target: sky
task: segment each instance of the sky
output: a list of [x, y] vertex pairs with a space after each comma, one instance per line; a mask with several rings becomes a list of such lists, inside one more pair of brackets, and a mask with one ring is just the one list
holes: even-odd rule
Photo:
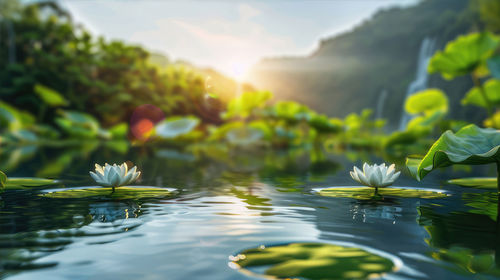
[[320, 39], [329, 37], [349, 30], [374, 14], [377, 10], [397, 5], [402, 6], [415, 4], [419, 0], [258, 0], [178, 0], [59, 0], [63, 5], [70, 10], [76, 22], [81, 23], [94, 34], [102, 35], [109, 39], [118, 39], [141, 45], [149, 50], [165, 54], [172, 60], [185, 60], [201, 67], [210, 67], [243, 81], [246, 73], [250, 67], [264, 57], [309, 55], [317, 47]]

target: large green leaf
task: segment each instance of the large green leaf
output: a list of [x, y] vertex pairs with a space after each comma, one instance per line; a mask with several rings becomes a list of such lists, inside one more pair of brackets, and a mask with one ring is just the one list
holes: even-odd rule
[[446, 131], [433, 145], [423, 159], [419, 162], [411, 161], [406, 162], [412, 174], [417, 180], [421, 180], [430, 172], [436, 168], [450, 166], [455, 164], [474, 165], [500, 162], [500, 131], [493, 129], [482, 129], [472, 124], [461, 129], [455, 134], [450, 131]]
[[474, 33], [467, 35], [460, 36], [456, 39], [448, 43], [443, 51], [438, 51], [431, 59], [427, 70], [431, 73], [440, 72], [445, 79], [450, 79], [473, 72], [486, 62], [491, 56], [499, 45], [500, 39], [496, 36], [487, 32], [482, 33]]
[[[494, 79], [490, 79], [484, 83], [484, 92], [488, 99], [492, 104], [490, 105], [496, 106], [500, 105], [500, 80]], [[462, 100], [462, 105], [474, 105], [486, 108], [489, 106], [484, 99], [480, 88], [475, 87], [470, 90]]]
[[426, 89], [428, 90], [421, 91], [414, 94], [408, 98], [405, 104], [405, 109], [408, 113], [413, 114], [432, 114], [436, 111], [448, 112], [448, 99], [446, 95], [441, 90], [437, 89]]
[[156, 125], [155, 130], [156, 135], [160, 137], [165, 138], [172, 139], [189, 133], [194, 130], [199, 123], [199, 119], [195, 117], [174, 117], [162, 121]]
[[314, 280], [345, 279], [359, 279], [378, 278], [383, 275], [398, 269], [399, 263], [388, 257], [360, 248], [343, 246], [334, 244], [314, 243], [292, 243], [288, 244], [275, 246], [261, 246], [257, 248], [244, 250], [235, 256], [231, 256], [233, 267], [246, 269], [249, 273], [263, 273], [270, 279], [305, 279]]
[[43, 102], [52, 107], [65, 106], [69, 104], [69, 103], [61, 94], [54, 90], [45, 86], [38, 84], [36, 84], [34, 88], [34, 92], [41, 98]]

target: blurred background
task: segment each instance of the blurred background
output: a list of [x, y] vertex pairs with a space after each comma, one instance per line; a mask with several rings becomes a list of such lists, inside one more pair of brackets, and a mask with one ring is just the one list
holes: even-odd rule
[[[0, 8], [0, 144], [68, 139], [128, 139], [140, 144], [150, 140], [179, 143], [207, 141], [247, 145], [251, 142], [270, 147], [286, 147], [330, 140], [337, 144], [383, 148], [400, 144], [413, 144], [430, 135], [436, 136], [446, 129], [457, 129], [470, 122], [483, 126], [495, 126], [494, 116], [498, 89], [495, 79], [490, 99], [493, 103], [479, 109], [475, 102], [464, 101], [464, 96], [475, 86], [484, 84], [496, 75], [484, 65], [499, 50], [493, 42], [480, 58], [482, 66], [468, 66], [471, 73], [480, 68], [484, 70], [481, 75], [462, 73], [446, 78], [446, 73], [428, 68], [431, 57], [461, 35], [481, 36], [476, 41], [498, 42], [495, 33], [500, 30], [500, 3], [496, 0], [279, 1], [97, 1], [91, 0], [55, 1], [2, 0]], [[410, 96], [430, 88], [436, 89], [412, 105], [407, 104]], [[435, 108], [422, 108], [421, 102], [434, 98]]]

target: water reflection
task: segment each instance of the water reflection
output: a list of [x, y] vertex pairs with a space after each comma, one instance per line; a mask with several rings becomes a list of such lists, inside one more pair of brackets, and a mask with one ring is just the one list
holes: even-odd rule
[[[254, 248], [261, 245], [304, 241], [331, 242], [347, 242], [380, 250], [402, 257], [407, 269], [397, 272], [396, 276], [409, 278], [436, 277], [443, 279], [457, 279], [457, 272], [441, 265], [455, 263], [453, 256], [462, 256], [451, 249], [460, 244], [469, 258], [467, 262], [478, 272], [477, 259], [487, 259], [495, 255], [495, 250], [487, 249], [497, 242], [496, 222], [491, 205], [497, 199], [479, 192], [463, 194], [453, 186], [445, 186], [455, 194], [442, 200], [424, 200], [417, 198], [376, 201], [360, 201], [349, 198], [324, 197], [310, 192], [317, 187], [350, 185], [351, 181], [347, 171], [354, 163], [349, 159], [382, 162], [381, 158], [369, 153], [328, 152], [316, 147], [271, 152], [262, 150], [244, 151], [219, 146], [161, 147], [152, 144], [138, 147], [92, 144], [65, 148], [39, 146], [25, 157], [16, 156], [18, 149], [1, 149], [1, 157], [22, 159], [9, 161], [9, 176], [33, 176], [41, 172], [62, 179], [66, 187], [87, 186], [92, 183], [88, 173], [95, 163], [131, 161], [145, 173], [140, 185], [175, 188], [180, 192], [174, 197], [147, 199], [128, 199], [51, 198], [39, 196], [43, 191], [35, 189], [8, 191], [1, 194], [0, 213], [0, 277], [36, 279], [71, 278], [77, 269], [80, 278], [108, 279], [142, 277], [146, 274], [158, 277], [168, 276], [174, 279], [198, 279], [201, 275], [213, 279], [242, 279], [242, 274], [227, 267], [227, 257], [247, 248]], [[403, 175], [398, 184], [411, 187], [437, 187], [440, 173], [436, 172], [427, 177], [434, 185], [420, 185]], [[432, 262], [415, 261], [407, 255], [432, 257]]]
[[500, 276], [500, 225], [498, 221], [499, 206], [497, 193], [481, 192], [483, 193], [466, 193], [462, 195], [463, 204], [434, 206], [428, 205], [419, 208], [420, 216], [418, 221], [426, 230], [428, 234], [426, 241], [429, 245], [435, 248], [430, 254], [434, 259], [454, 264], [450, 269], [466, 274], [470, 273], [475, 274], [480, 273], [485, 275]]

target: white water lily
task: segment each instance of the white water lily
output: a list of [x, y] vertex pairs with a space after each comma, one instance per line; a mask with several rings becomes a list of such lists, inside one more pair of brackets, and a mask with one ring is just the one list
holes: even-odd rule
[[350, 172], [351, 177], [355, 180], [364, 185], [371, 187], [377, 188], [382, 187], [386, 187], [393, 184], [394, 182], [399, 176], [401, 172], [400, 171], [396, 172], [395, 167], [395, 163], [387, 167], [385, 163], [378, 165], [369, 165], [365, 162], [363, 166], [363, 171], [362, 171], [354, 165], [354, 170]]
[[104, 167], [100, 166], [99, 164], [95, 164], [95, 173], [91, 171], [90, 172], [91, 177], [95, 180], [97, 184], [106, 187], [112, 187], [114, 192], [115, 187], [127, 185], [136, 181], [142, 172], [138, 171], [136, 165], [132, 169], [128, 170], [126, 163], [119, 165], [114, 164], [110, 166], [107, 162]]

